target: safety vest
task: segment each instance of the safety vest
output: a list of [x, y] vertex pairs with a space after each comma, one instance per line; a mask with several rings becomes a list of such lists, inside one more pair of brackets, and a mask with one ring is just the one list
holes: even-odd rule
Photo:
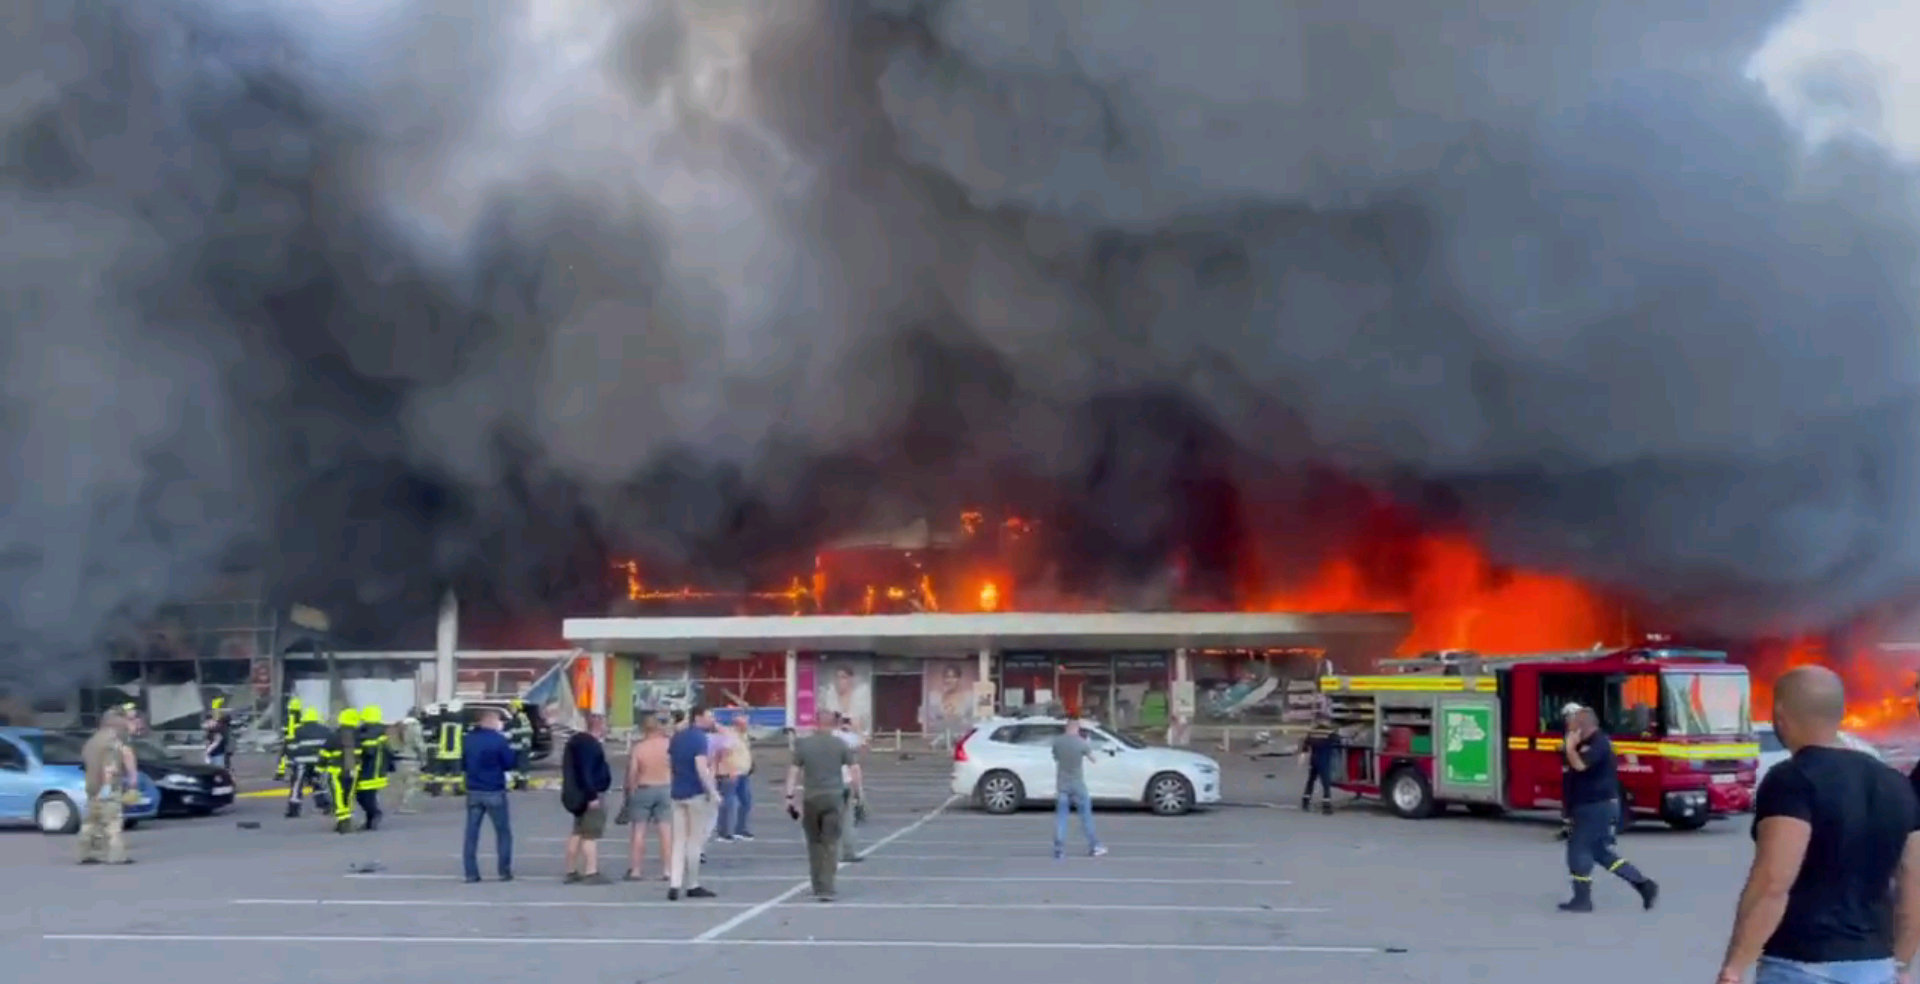
[[384, 725], [362, 725], [358, 735], [358, 769], [355, 783], [360, 789], [373, 790], [385, 788], [388, 784], [389, 754]]

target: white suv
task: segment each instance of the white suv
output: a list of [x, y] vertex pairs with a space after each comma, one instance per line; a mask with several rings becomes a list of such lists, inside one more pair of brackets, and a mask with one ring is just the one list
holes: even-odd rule
[[[952, 790], [991, 814], [1010, 814], [1031, 803], [1051, 803], [1055, 795], [1055, 766], [1050, 745], [1064, 730], [1065, 720], [1053, 717], [991, 718], [977, 723], [954, 747]], [[1142, 805], [1159, 815], [1179, 815], [1221, 800], [1219, 763], [1207, 756], [1179, 749], [1151, 746], [1099, 726], [1082, 724], [1082, 734], [1092, 743], [1095, 755], [1083, 768], [1090, 796], [1097, 803]]]

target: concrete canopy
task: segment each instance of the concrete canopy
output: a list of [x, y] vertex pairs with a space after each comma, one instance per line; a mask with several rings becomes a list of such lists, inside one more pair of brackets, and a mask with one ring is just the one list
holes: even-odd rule
[[868, 653], [907, 656], [956, 655], [981, 651], [1169, 651], [1179, 649], [1241, 649], [1316, 647], [1352, 660], [1389, 657], [1411, 629], [1411, 617], [1403, 613], [1325, 614], [1255, 613], [995, 613], [858, 616], [770, 616], [567, 619], [563, 627], [568, 643], [594, 651], [662, 654], [795, 651]]

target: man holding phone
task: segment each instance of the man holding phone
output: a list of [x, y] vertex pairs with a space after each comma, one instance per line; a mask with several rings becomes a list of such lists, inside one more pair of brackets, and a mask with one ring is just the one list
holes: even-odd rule
[[1612, 850], [1621, 808], [1615, 756], [1608, 737], [1600, 728], [1596, 714], [1589, 708], [1571, 705], [1566, 710], [1563, 750], [1568, 770], [1565, 783], [1565, 797], [1570, 826], [1565, 855], [1574, 895], [1558, 909], [1569, 912], [1593, 912], [1591, 872], [1596, 862], [1629, 883], [1642, 898], [1644, 908], [1652, 909], [1658, 894], [1657, 884]]

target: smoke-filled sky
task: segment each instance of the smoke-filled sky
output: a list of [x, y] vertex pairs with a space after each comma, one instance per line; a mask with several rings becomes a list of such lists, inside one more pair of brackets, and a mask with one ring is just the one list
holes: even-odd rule
[[195, 591], [238, 549], [267, 564], [285, 596], [350, 613], [366, 635], [456, 581], [483, 610], [549, 614], [591, 594], [612, 554], [741, 581], [822, 537], [1005, 496], [1070, 505], [1084, 567], [1124, 581], [1193, 533], [1229, 485], [1253, 542], [1300, 564], [1325, 547], [1326, 525], [1296, 520], [1323, 468], [1430, 505], [1481, 532], [1503, 560], [1576, 573], [1733, 628], [1759, 616], [1817, 624], [1912, 590], [1920, 564], [1920, 197], [1920, 66], [1905, 49], [1920, 14], [1895, 0], [1782, 0], [1070, 3], [1053, 0], [518, 0], [30, 0], [0, 44], [0, 239], [4, 245], [0, 632], [41, 662], [85, 651], [112, 612]]

